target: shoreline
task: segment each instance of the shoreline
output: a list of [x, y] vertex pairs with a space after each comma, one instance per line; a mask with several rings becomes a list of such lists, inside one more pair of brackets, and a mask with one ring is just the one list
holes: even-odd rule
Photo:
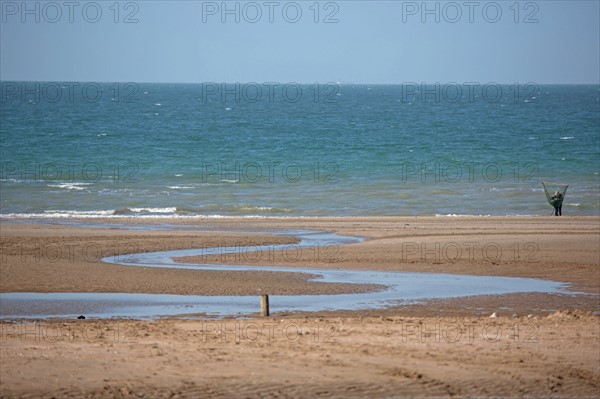
[[[562, 294], [573, 292], [600, 296], [600, 282], [596, 278], [600, 245], [593, 240], [600, 236], [599, 217], [530, 217], [449, 218], [423, 217], [330, 217], [203, 220], [196, 231], [197, 220], [192, 218], [152, 219], [90, 219], [44, 220], [19, 222], [0, 220], [4, 264], [0, 281], [0, 292], [111, 292], [218, 296], [227, 295], [255, 295], [256, 290], [243, 287], [260, 287], [274, 295], [312, 295], [358, 293], [376, 289], [374, 285], [337, 284], [306, 280], [311, 274], [268, 271], [270, 265], [291, 268], [383, 271], [535, 278], [570, 284]], [[201, 256], [174, 258], [180, 263], [264, 266], [262, 271], [192, 270], [122, 266], [100, 262], [106, 256], [125, 256], [130, 253], [185, 249], [202, 247], [207, 252]], [[291, 249], [298, 240], [282, 234], [283, 229], [304, 229], [330, 231], [366, 238], [362, 243], [325, 246], [316, 250], [258, 252], [259, 256], [237, 256], [226, 253], [232, 248], [265, 244], [287, 244]], [[593, 299], [579, 300], [564, 298], [562, 302], [582, 305], [580, 310], [600, 312]]]
[[[317, 268], [436, 272], [460, 274], [530, 276], [573, 283], [572, 288], [592, 295], [544, 294], [508, 294], [441, 299], [374, 310], [330, 311], [304, 313], [276, 312], [270, 317], [209, 319], [204, 313], [150, 320], [90, 319], [0, 320], [2, 335], [0, 349], [1, 397], [55, 396], [66, 397], [183, 397], [262, 397], [276, 394], [282, 397], [316, 396], [345, 397], [449, 396], [506, 397], [596, 397], [600, 382], [599, 247], [600, 225], [598, 217], [474, 218], [403, 217], [397, 218], [236, 219], [203, 221], [199, 227], [211, 231], [195, 232], [197, 220], [154, 221], [167, 229], [176, 224], [179, 230], [148, 230], [148, 220], [129, 220], [130, 231], [121, 229], [122, 220], [100, 220], [103, 228], [85, 227], [90, 221], [45, 224], [0, 222], [3, 261], [0, 265], [0, 291], [30, 288], [58, 291], [110, 289], [124, 291], [220, 293], [241, 293], [253, 281], [265, 281], [283, 290], [331, 292], [341, 288], [274, 273], [240, 276], [238, 272], [217, 272], [213, 277], [201, 272], [98, 264], [99, 256], [203, 246], [289, 242], [289, 238], [268, 234], [276, 229], [315, 229], [369, 237], [361, 243], [340, 246], [338, 252], [324, 252], [316, 260], [312, 252], [291, 260], [276, 254], [267, 264]], [[501, 257], [475, 252], [454, 262], [445, 262], [443, 248], [451, 243], [502, 249]], [[73, 248], [58, 258], [42, 248]], [[530, 243], [536, 244], [535, 259], [524, 260]], [[87, 247], [90, 251], [86, 260], [81, 249]]]

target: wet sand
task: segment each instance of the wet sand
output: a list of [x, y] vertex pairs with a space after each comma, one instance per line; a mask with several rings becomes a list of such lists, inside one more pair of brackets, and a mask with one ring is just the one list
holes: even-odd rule
[[[154, 269], [102, 264], [99, 258], [125, 253], [203, 247], [216, 254], [185, 261], [251, 264], [252, 259], [221, 255], [214, 247], [295, 242], [291, 238], [268, 235], [271, 228], [318, 229], [368, 237], [364, 243], [269, 255], [255, 261], [261, 265], [431, 272], [541, 278], [572, 283], [571, 290], [592, 295], [520, 294], [431, 300], [419, 305], [400, 306], [382, 310], [283, 314], [248, 320], [206, 320], [200, 315], [190, 315], [192, 320], [169, 319], [154, 321], [102, 320], [32, 320], [17, 324], [2, 320], [0, 396], [121, 397], [293, 397], [516, 396], [597, 397], [600, 385], [600, 219], [596, 217], [515, 217], [481, 218], [392, 217], [386, 218], [208, 219], [168, 221], [225, 232], [151, 231], [85, 228], [55, 225], [0, 223], [1, 249], [0, 292], [133, 292], [211, 295], [255, 295], [257, 286], [276, 294], [342, 293], [373, 287], [317, 283], [302, 274]], [[102, 221], [108, 225], [152, 223], [148, 220], [118, 220]], [[260, 235], [243, 233], [249, 230], [263, 231]]]

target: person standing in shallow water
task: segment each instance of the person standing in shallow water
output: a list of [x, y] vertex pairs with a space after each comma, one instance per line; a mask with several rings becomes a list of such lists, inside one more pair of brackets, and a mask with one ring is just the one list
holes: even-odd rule
[[555, 191], [554, 195], [551, 197], [552, 203], [553, 207], [554, 205], [555, 212], [554, 216], [562, 216], [562, 208], [563, 196], [559, 191]]

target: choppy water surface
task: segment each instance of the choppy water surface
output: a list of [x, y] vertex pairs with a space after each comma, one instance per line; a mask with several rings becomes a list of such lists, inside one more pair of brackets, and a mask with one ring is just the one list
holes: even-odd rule
[[[501, 86], [502, 97], [491, 100], [480, 94], [455, 101], [440, 101], [425, 95], [406, 96], [401, 85], [339, 85], [331, 102], [315, 101], [310, 94], [293, 103], [283, 100], [237, 101], [231, 96], [224, 100], [203, 101], [201, 84], [139, 84], [139, 93], [127, 102], [114, 101], [109, 95], [92, 102], [78, 97], [72, 101], [24, 101], [20, 95], [5, 95], [0, 114], [0, 214], [6, 217], [107, 217], [186, 216], [209, 217], [236, 216], [360, 216], [401, 215], [551, 215], [540, 181], [555, 181], [571, 184], [562, 211], [567, 215], [600, 215], [600, 93], [598, 85], [532, 85], [521, 97], [515, 97], [515, 86]], [[113, 92], [107, 83], [103, 93]], [[314, 90], [305, 85], [304, 94]]]

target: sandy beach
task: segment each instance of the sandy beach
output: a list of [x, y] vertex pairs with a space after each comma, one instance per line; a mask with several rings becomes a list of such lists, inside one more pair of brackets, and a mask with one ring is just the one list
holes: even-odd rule
[[[103, 228], [58, 224], [1, 222], [0, 292], [117, 292], [195, 295], [256, 295], [257, 287], [273, 295], [360, 293], [379, 288], [368, 284], [333, 284], [307, 280], [307, 274], [263, 271], [231, 271], [130, 267], [101, 263], [102, 257], [172, 249], [207, 248], [207, 256], [177, 259], [182, 262], [240, 264], [336, 269], [377, 270], [539, 278], [571, 284], [565, 293], [493, 295], [430, 300], [423, 303], [376, 310], [303, 313], [275, 313], [268, 318], [210, 320], [197, 315], [190, 319], [169, 318], [151, 321], [129, 320], [2, 320], [0, 396], [5, 397], [364, 397], [448, 396], [575, 397], [597, 397], [600, 387], [600, 219], [596, 217], [360, 217], [348, 218], [106, 219], [82, 223], [101, 222]], [[261, 258], [226, 256], [218, 248], [296, 242], [295, 238], [270, 234], [275, 229], [317, 229], [367, 238], [363, 243], [323, 247], [321, 251], [277, 252]], [[182, 225], [171, 230], [143, 230], [142, 225], [162, 224]], [[141, 228], [134, 230], [119, 229], [123, 223]]]

